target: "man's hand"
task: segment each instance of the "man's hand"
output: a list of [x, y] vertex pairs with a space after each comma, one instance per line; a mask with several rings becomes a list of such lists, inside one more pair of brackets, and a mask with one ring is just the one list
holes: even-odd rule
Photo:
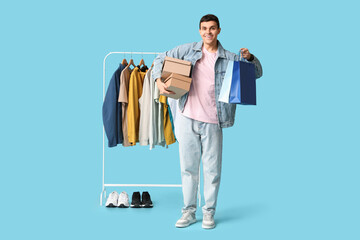
[[248, 60], [250, 60], [251, 56], [251, 55], [248, 49], [246, 48], [241, 48], [240, 50], [242, 57], [243, 57]]
[[162, 82], [160, 78], [156, 79], [156, 82], [160, 92], [160, 94], [175, 94], [175, 93], [169, 90], [167, 90], [166, 84]]

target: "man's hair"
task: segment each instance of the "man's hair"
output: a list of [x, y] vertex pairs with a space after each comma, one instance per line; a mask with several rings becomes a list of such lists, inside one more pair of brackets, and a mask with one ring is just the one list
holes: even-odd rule
[[200, 19], [199, 28], [200, 29], [201, 27], [201, 23], [203, 22], [214, 21], [218, 24], [217, 25], [219, 29], [220, 27], [219, 19], [214, 15], [212, 14], [208, 14], [204, 16]]

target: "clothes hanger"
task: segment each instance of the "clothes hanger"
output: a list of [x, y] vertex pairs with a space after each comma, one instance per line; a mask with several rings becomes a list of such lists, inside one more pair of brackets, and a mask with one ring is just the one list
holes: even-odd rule
[[139, 66], [138, 64], [139, 68], [143, 65], [145, 67], [147, 67], [145, 64], [143, 57], [143, 53], [142, 55], [142, 59], [140, 61]]
[[139, 67], [143, 66], [141, 65], [146, 66], [144, 61], [145, 60], [141, 59], [139, 65]]
[[135, 65], [133, 59], [131, 58], [128, 64], [129, 67], [131, 65], [135, 67], [137, 66]]
[[131, 58], [127, 66], [128, 68], [131, 64], [135, 69], [136, 65], [134, 63], [133, 59], [132, 58], [132, 52], [131, 54]]
[[121, 63], [122, 65], [126, 65], [127, 67], [128, 64], [125, 56], [125, 52], [124, 55], [124, 57]]
[[[138, 67], [141, 71], [145, 72], [149, 69], [148, 68], [145, 64], [143, 57], [143, 53], [142, 55], [142, 59], [141, 59], [139, 64]], [[141, 67], [142, 66], [144, 67]]]
[[128, 63], [126, 59], [125, 58], [123, 59], [121, 64], [126, 65], [128, 65]]

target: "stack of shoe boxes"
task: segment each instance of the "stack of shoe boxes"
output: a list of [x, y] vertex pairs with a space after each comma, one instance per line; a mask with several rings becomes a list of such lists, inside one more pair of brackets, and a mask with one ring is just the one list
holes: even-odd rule
[[161, 94], [171, 98], [178, 99], [182, 96], [189, 91], [192, 79], [190, 78], [191, 70], [191, 62], [174, 58], [169, 57], [165, 57], [162, 72], [161, 79], [166, 85], [168, 89], [176, 94]]

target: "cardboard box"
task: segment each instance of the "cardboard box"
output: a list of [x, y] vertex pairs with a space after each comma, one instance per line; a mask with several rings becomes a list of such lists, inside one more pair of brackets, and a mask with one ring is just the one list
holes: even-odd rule
[[182, 75], [189, 77], [191, 72], [191, 69], [192, 65], [190, 61], [181, 60], [179, 59], [173, 58], [166, 56], [164, 60], [161, 79], [164, 81], [166, 79], [173, 73], [179, 74]]
[[188, 77], [179, 74], [173, 73], [172, 72], [168, 78], [164, 80], [164, 82], [167, 87], [167, 89], [175, 93], [176, 94], [161, 94], [163, 95], [174, 99], [178, 99], [182, 96], [187, 92], [189, 91], [192, 79]]

